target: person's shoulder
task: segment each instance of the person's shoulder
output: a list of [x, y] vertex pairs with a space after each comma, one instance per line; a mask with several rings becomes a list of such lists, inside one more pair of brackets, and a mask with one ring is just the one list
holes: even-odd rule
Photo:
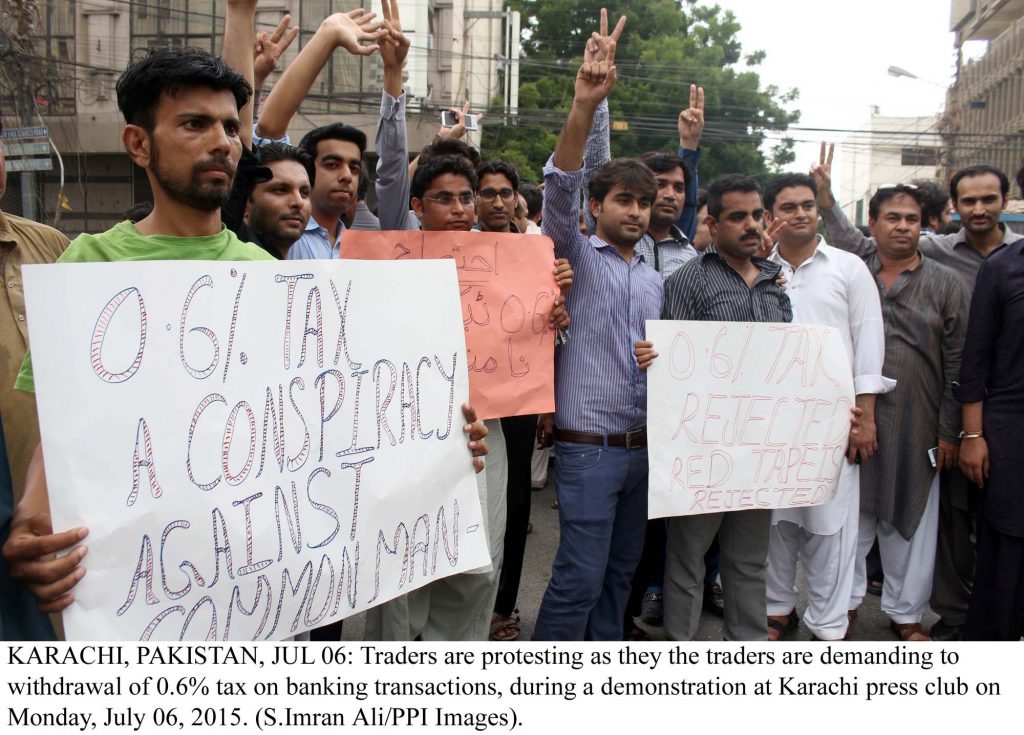
[[65, 234], [50, 226], [25, 218], [4, 213], [3, 217], [6, 221], [9, 229], [16, 237], [31, 238], [36, 242], [44, 246], [56, 249], [54, 259], [67, 247], [69, 240]]
[[819, 244], [818, 249], [823, 252], [834, 271], [840, 273], [848, 279], [867, 278], [873, 280], [869, 269], [863, 258], [856, 254], [833, 246], [823, 241]]
[[991, 253], [984, 261], [983, 267], [990, 263], [994, 264], [988, 267], [995, 267], [999, 264], [1016, 257], [1021, 257], [1024, 253], [1024, 238], [1020, 238], [1015, 241], [1011, 242]]
[[687, 284], [696, 282], [702, 276], [704, 265], [705, 252], [698, 252], [697, 256], [690, 259], [681, 265], [665, 280], [664, 285], [667, 291], [670, 287], [677, 288], [683, 288]]
[[258, 245], [253, 243], [240, 240], [231, 230], [226, 230], [228, 241], [226, 247], [224, 248], [222, 260], [252, 261], [265, 260], [277, 260], [274, 256]]
[[944, 292], [961, 295], [967, 294], [969, 298], [970, 292], [962, 277], [953, 269], [925, 255], [922, 259], [922, 265], [928, 278], [929, 285]]
[[82, 233], [72, 240], [57, 262], [62, 263], [95, 262], [105, 262], [114, 260], [109, 251], [110, 244], [116, 241], [121, 242], [128, 240], [134, 237], [141, 238], [130, 221], [125, 220], [100, 233]]
[[921, 236], [919, 242], [919, 250], [925, 254], [933, 254], [937, 252], [946, 253], [950, 253], [958, 243], [964, 241], [966, 237], [966, 231], [962, 229], [955, 233], [949, 234], [928, 233]]

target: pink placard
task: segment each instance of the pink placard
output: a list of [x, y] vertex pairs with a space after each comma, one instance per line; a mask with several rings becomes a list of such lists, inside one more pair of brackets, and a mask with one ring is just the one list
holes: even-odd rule
[[342, 239], [342, 257], [354, 259], [452, 259], [456, 262], [465, 329], [471, 401], [479, 417], [484, 419], [554, 411], [553, 372], [554, 335], [547, 321], [559, 292], [553, 277], [553, 242], [545, 236], [486, 232], [360, 231], [347, 230]]

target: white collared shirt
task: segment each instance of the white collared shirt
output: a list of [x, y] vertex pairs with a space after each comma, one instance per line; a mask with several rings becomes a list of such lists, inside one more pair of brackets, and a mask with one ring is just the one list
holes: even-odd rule
[[[864, 262], [857, 256], [830, 246], [821, 237], [813, 255], [794, 269], [780, 254], [777, 245], [769, 259], [779, 264], [787, 281], [785, 288], [793, 308], [793, 323], [834, 327], [839, 331], [850, 360], [856, 394], [876, 394], [890, 392], [897, 382], [882, 375], [885, 353], [884, 328], [878, 289], [874, 279]], [[835, 500], [822, 506], [776, 510], [773, 514], [773, 522], [784, 520], [796, 523], [813, 534], [830, 535], [840, 530], [845, 522], [849, 505], [849, 494], [859, 486], [859, 474], [856, 467], [844, 464]]]

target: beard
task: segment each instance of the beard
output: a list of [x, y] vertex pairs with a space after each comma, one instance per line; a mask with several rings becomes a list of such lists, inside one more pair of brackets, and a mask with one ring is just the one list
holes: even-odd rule
[[[156, 181], [168, 196], [174, 201], [201, 212], [213, 212], [226, 204], [230, 195], [235, 172], [235, 166], [228, 156], [215, 156], [193, 165], [187, 182], [182, 182], [180, 178], [162, 169], [159, 150], [154, 141], [151, 158], [151, 170]], [[203, 182], [200, 175], [206, 170], [224, 168], [231, 172], [226, 182]]]
[[276, 248], [282, 248], [286, 249], [296, 242], [302, 234], [302, 230], [293, 235], [289, 228], [281, 222], [277, 213], [258, 207], [253, 207], [250, 199], [248, 226], [263, 244]]

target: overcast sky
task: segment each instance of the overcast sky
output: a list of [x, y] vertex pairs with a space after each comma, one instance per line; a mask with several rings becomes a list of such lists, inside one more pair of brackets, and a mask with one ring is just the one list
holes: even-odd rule
[[[860, 128], [869, 117], [872, 106], [878, 106], [882, 115], [921, 116], [939, 113], [945, 100], [945, 87], [951, 82], [954, 69], [954, 35], [949, 30], [949, 0], [732, 0], [706, 0], [734, 12], [742, 26], [740, 38], [745, 53], [762, 48], [768, 55], [759, 69], [763, 82], [775, 84], [785, 91], [796, 86], [801, 94], [795, 105], [801, 112], [800, 128]], [[805, 170], [816, 157], [821, 136], [840, 142], [844, 135], [794, 130], [792, 135], [797, 141], [795, 169]], [[917, 80], [889, 76], [886, 69], [893, 64], [921, 77]], [[841, 154], [837, 153], [835, 177], [841, 175]]]

